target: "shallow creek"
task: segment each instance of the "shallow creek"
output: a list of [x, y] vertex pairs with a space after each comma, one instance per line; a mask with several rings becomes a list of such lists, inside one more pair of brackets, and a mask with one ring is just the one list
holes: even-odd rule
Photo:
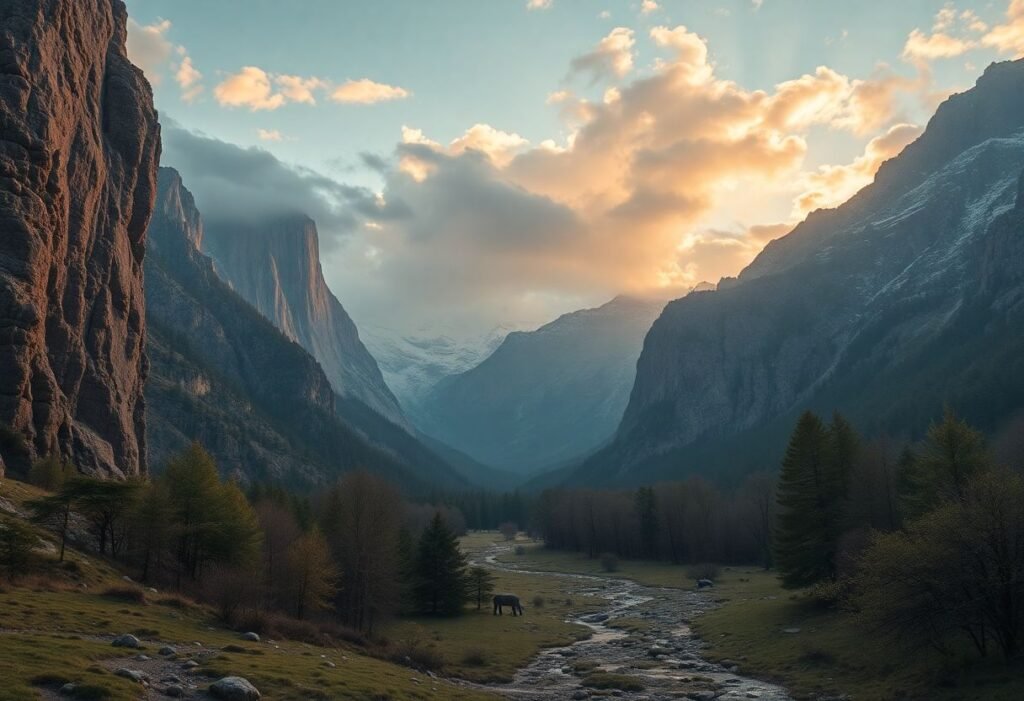
[[[667, 699], [721, 700], [760, 699], [768, 701], [789, 700], [790, 696], [781, 687], [735, 674], [733, 665], [711, 663], [700, 655], [705, 646], [690, 630], [688, 621], [716, 607], [713, 591], [692, 591], [642, 586], [630, 580], [574, 574], [532, 571], [496, 559], [499, 555], [510, 550], [510, 546], [495, 544], [477, 557], [477, 562], [492, 568], [566, 579], [574, 594], [592, 596], [607, 602], [599, 612], [568, 619], [593, 630], [589, 639], [564, 647], [546, 649], [518, 672], [512, 682], [486, 687], [513, 699], [584, 699], [601, 696], [652, 701]], [[582, 680], [592, 671], [602, 671], [634, 677], [643, 684], [644, 691], [600, 690], [585, 687]], [[642, 621], [642, 630], [622, 630], [609, 625], [617, 619], [627, 618]], [[588, 671], [576, 672], [577, 665]]]

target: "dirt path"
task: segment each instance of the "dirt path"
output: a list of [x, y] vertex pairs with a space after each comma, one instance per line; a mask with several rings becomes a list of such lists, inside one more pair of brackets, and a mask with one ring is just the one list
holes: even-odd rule
[[[711, 592], [659, 588], [643, 586], [632, 581], [607, 577], [532, 571], [496, 559], [512, 547], [496, 544], [476, 556], [477, 563], [496, 569], [566, 579], [576, 593], [604, 599], [607, 603], [601, 612], [571, 619], [593, 630], [591, 638], [569, 646], [544, 650], [527, 666], [519, 671], [511, 683], [485, 687], [509, 698], [530, 701], [542, 699], [585, 699], [598, 695], [611, 695], [618, 698], [654, 701], [685, 698], [699, 701], [753, 699], [768, 701], [788, 701], [790, 697], [783, 688], [735, 674], [733, 665], [712, 663], [702, 658], [701, 653], [705, 646], [690, 630], [688, 621], [717, 606]], [[640, 683], [644, 690], [598, 690], [584, 686], [584, 678], [596, 671], [622, 675]], [[635, 630], [622, 630], [608, 624], [624, 617], [640, 622]]]

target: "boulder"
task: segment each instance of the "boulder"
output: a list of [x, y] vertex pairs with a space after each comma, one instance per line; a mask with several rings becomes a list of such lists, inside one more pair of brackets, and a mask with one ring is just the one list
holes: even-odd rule
[[115, 647], [121, 647], [135, 649], [140, 649], [142, 646], [138, 638], [130, 634], [124, 634], [117, 637], [112, 641], [111, 645]]
[[261, 698], [260, 692], [245, 678], [234, 676], [223, 678], [215, 682], [210, 686], [209, 691], [214, 698], [221, 699], [225, 701], [255, 701]]
[[260, 642], [261, 638], [257, 633], [253, 632], [245, 632], [241, 637], [243, 640], [253, 642]]

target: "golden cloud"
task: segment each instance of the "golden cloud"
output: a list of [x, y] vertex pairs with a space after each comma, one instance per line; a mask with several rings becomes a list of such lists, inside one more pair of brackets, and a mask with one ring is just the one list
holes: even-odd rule
[[400, 87], [376, 82], [366, 78], [356, 80], [349, 80], [332, 91], [331, 98], [334, 102], [354, 104], [372, 104], [380, 102], [404, 99], [410, 96], [410, 92]]

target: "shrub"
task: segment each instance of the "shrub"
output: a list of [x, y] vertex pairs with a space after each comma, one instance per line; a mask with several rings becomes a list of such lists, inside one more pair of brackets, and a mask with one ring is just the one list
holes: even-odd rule
[[837, 581], [824, 581], [812, 586], [808, 592], [808, 600], [816, 606], [825, 609], [836, 609], [844, 606], [852, 594], [852, 587], [851, 580], [841, 579]]
[[499, 525], [498, 529], [506, 541], [514, 541], [519, 530], [518, 525], [512, 522], [505, 522]]
[[532, 603], [535, 608], [543, 608], [545, 604], [545, 600], [543, 596], [537, 595], [532, 599]]
[[433, 645], [426, 645], [416, 636], [399, 641], [392, 649], [388, 657], [394, 662], [415, 668], [421, 671], [440, 671], [445, 665], [444, 655]]
[[614, 553], [606, 552], [601, 555], [600, 558], [602, 570], [606, 572], [614, 572], [618, 571], [619, 565], [618, 558]]
[[117, 586], [108, 588], [101, 593], [101, 596], [119, 601], [143, 605], [147, 603], [146, 594], [142, 588], [126, 586]]
[[467, 650], [462, 659], [462, 663], [467, 666], [476, 667], [482, 667], [488, 665], [488, 655], [483, 649], [477, 648], [472, 648]]
[[29, 568], [33, 550], [38, 543], [38, 537], [33, 529], [20, 520], [14, 519], [0, 520], [0, 567], [6, 572], [8, 579], [12, 580], [24, 574]]
[[713, 581], [717, 580], [720, 574], [720, 569], [719, 565], [712, 563], [698, 563], [700, 564], [691, 565], [687, 570], [688, 577], [694, 580], [698, 580], [705, 579]]

